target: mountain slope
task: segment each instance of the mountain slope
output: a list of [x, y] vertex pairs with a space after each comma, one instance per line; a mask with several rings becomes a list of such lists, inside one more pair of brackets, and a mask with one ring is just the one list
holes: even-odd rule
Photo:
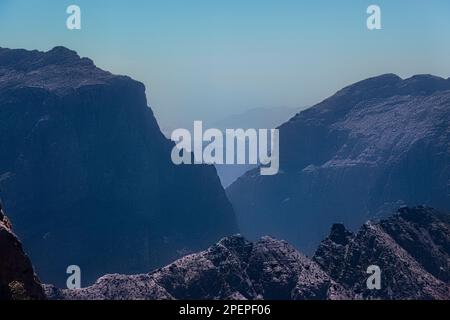
[[[333, 225], [331, 234], [322, 242], [313, 259], [307, 258], [285, 242], [266, 237], [255, 243], [248, 242], [240, 236], [227, 237], [206, 251], [184, 257], [166, 267], [147, 274], [133, 276], [109, 275], [102, 277], [93, 286], [79, 290], [59, 290], [52, 286], [45, 286], [49, 299], [191, 299], [285, 299], [321, 299], [450, 299], [449, 263], [450, 233], [450, 215], [442, 214], [431, 208], [419, 207], [414, 208], [402, 208], [399, 213], [383, 221], [366, 223], [356, 235], [348, 231], [340, 224]], [[381, 290], [369, 290], [366, 283], [369, 276], [366, 272], [368, 266], [377, 265], [381, 270]]]
[[90, 284], [102, 274], [114, 272], [139, 273], [165, 264], [186, 253], [203, 249], [222, 237], [237, 232], [235, 216], [213, 166], [173, 166], [170, 155], [173, 144], [163, 136], [147, 103], [143, 84], [124, 76], [117, 76], [96, 67], [90, 59], [80, 57], [74, 52], [62, 47], [57, 47], [48, 52], [0, 49], [0, 150], [8, 150], [0, 162], [0, 184], [4, 201], [14, 225], [33, 261], [40, 276], [44, 281], [61, 285], [65, 284], [67, 266], [76, 264], [81, 267], [83, 284]]
[[0, 300], [38, 300], [46, 298], [42, 287], [34, 272], [33, 268], [29, 259], [23, 250], [20, 242], [13, 233], [10, 223], [4, 213], [0, 202]]
[[226, 190], [237, 214], [240, 228], [244, 235], [253, 238], [268, 234], [283, 238], [306, 252], [313, 252], [320, 240], [326, 233], [327, 226], [337, 221], [343, 222], [353, 230], [370, 218], [381, 216], [402, 204], [413, 205], [425, 204], [444, 209], [450, 209], [450, 80], [424, 75], [417, 76], [404, 80], [394, 75], [388, 74], [351, 85], [313, 107], [300, 113], [280, 127], [280, 173], [276, 176], [260, 176], [257, 170], [248, 172]]

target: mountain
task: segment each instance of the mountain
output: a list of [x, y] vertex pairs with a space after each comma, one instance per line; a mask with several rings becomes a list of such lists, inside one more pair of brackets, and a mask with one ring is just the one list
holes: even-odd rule
[[396, 207], [403, 205], [411, 206], [425, 204], [441, 209], [450, 209], [450, 80], [427, 75], [420, 75], [404, 80], [393, 74], [388, 74], [359, 82], [343, 89], [324, 101], [298, 114], [280, 127], [280, 173], [275, 176], [260, 176], [258, 169], [248, 172], [226, 189], [237, 215], [239, 226], [243, 234], [252, 239], [268, 234], [285, 239], [305, 252], [312, 253], [326, 233], [328, 226], [337, 221], [344, 223], [353, 231], [370, 218], [384, 216]]
[[152, 112], [147, 104], [144, 85], [125, 76], [118, 76], [97, 68], [89, 58], [79, 58], [76, 52], [63, 47], [57, 47], [47, 52], [0, 49], [0, 149], [7, 151], [0, 161], [0, 186], [5, 206], [15, 227], [34, 263], [37, 272], [43, 281], [62, 286], [66, 283], [68, 265], [78, 265], [82, 270], [82, 285], [90, 284], [103, 274], [117, 272], [129, 274], [143, 272], [166, 264], [187, 253], [201, 250], [223, 237], [237, 232], [235, 215], [213, 166], [174, 166], [169, 155], [174, 144], [162, 135]]
[[[210, 127], [220, 129], [223, 133], [227, 129], [274, 129], [289, 119], [301, 109], [286, 107], [275, 107], [273, 108], [256, 108], [248, 110], [242, 113], [233, 115], [225, 118], [211, 125]], [[246, 172], [256, 167], [256, 165], [215, 165], [222, 184], [225, 188], [232, 184], [235, 180], [241, 176]]]
[[[333, 226], [330, 236], [321, 243], [314, 257], [314, 261], [337, 282], [363, 299], [394, 299], [398, 300], [411, 299], [450, 299], [450, 215], [440, 213], [433, 209], [424, 207], [410, 208], [404, 207], [393, 217], [376, 223], [370, 222], [364, 225], [356, 235], [347, 231], [343, 225], [339, 224]], [[367, 267], [375, 264], [381, 269], [381, 290], [368, 290], [366, 285]]]
[[283, 107], [262, 108], [255, 108], [247, 110], [241, 113], [234, 114], [217, 121], [212, 124], [212, 127], [217, 128], [221, 130], [237, 128], [241, 128], [246, 129], [250, 128], [263, 129], [271, 129], [279, 126], [294, 116], [301, 108], [296, 108], [281, 106]]
[[[450, 215], [440, 213], [430, 208], [419, 207], [415, 208], [403, 208], [389, 219], [365, 224], [356, 235], [348, 231], [340, 224], [334, 225], [331, 233], [322, 243], [312, 259], [306, 257], [285, 242], [266, 237], [253, 244], [240, 236], [227, 237], [206, 251], [187, 256], [163, 268], [150, 273], [132, 276], [108, 275], [99, 279], [93, 286], [79, 290], [62, 290], [46, 285], [46, 292], [49, 299], [93, 299], [97, 300], [157, 299], [163, 300], [182, 299], [245, 299], [256, 300], [265, 299], [302, 300], [318, 299], [322, 300], [353, 299], [450, 299]], [[366, 271], [370, 265], [377, 265], [381, 270], [381, 290], [368, 290], [366, 282], [369, 276]]]
[[29, 258], [23, 251], [21, 243], [14, 234], [10, 223], [3, 210], [0, 202], [0, 300], [39, 300], [46, 299], [43, 288], [35, 274]]

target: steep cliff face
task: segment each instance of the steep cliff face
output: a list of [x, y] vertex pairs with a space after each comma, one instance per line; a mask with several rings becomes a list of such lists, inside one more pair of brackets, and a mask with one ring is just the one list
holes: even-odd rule
[[50, 298], [55, 299], [253, 299], [341, 299], [350, 297], [346, 291], [336, 283], [312, 261], [298, 252], [286, 243], [266, 237], [256, 243], [252, 243], [239, 236], [232, 236], [224, 239], [204, 252], [187, 256], [164, 268], [146, 275], [131, 276], [109, 275], [101, 278], [91, 287], [80, 290], [60, 290], [48, 286], [46, 291]]
[[114, 75], [99, 69], [87, 58], [81, 58], [74, 52], [62, 47], [58, 47], [46, 53], [35, 51], [0, 49], [0, 149], [9, 151], [0, 160], [0, 184], [5, 205], [18, 233], [31, 257], [41, 278], [46, 282], [64, 285], [67, 265], [81, 266], [83, 284], [87, 285], [105, 273], [138, 273], [163, 265], [188, 252], [202, 250], [222, 237], [237, 232], [233, 210], [221, 186], [213, 166], [174, 166], [170, 159], [172, 143], [163, 137], [151, 110], [147, 105], [144, 85], [127, 77]]
[[20, 242], [13, 233], [11, 225], [4, 213], [0, 202], [0, 300], [34, 300], [46, 298], [42, 287], [34, 272], [33, 268], [29, 259], [23, 250]]
[[450, 80], [425, 75], [417, 76], [404, 80], [394, 75], [384, 75], [351, 85], [315, 106], [298, 114], [280, 127], [280, 173], [275, 176], [260, 176], [257, 170], [249, 172], [228, 188], [227, 192], [236, 212], [242, 233], [252, 238], [270, 234], [287, 240], [298, 248], [312, 253], [320, 241], [326, 234], [328, 226], [337, 221], [344, 223], [353, 231], [371, 217], [379, 217], [404, 204], [411, 206], [424, 204], [443, 209], [450, 209]]
[[[367, 299], [450, 299], [450, 283], [449, 279], [450, 269], [450, 228], [450, 220], [449, 215], [443, 215], [430, 208], [419, 207], [401, 209], [397, 215], [377, 223], [366, 223], [357, 234], [352, 234], [341, 225], [335, 225], [329, 237], [321, 243], [314, 257], [315, 261], [336, 281], [355, 293], [356, 297]], [[366, 269], [370, 266], [379, 266], [381, 273], [381, 290], [368, 290], [366, 281], [369, 276]]]
[[[450, 233], [450, 215], [440, 213], [433, 209], [422, 207], [401, 209], [399, 213], [388, 219], [365, 224], [357, 234], [350, 233], [341, 223], [334, 225], [330, 234], [322, 243], [312, 259], [307, 258], [285, 242], [266, 237], [255, 243], [250, 242], [239, 236], [225, 238], [206, 251], [184, 257], [166, 267], [147, 274], [133, 276], [107, 275], [98, 280], [93, 286], [79, 290], [60, 290], [52, 286], [46, 286], [46, 293], [50, 299], [224, 299], [319, 299], [323, 300], [348, 299], [450, 299], [449, 263]], [[370, 290], [367, 285], [369, 266], [379, 266], [381, 273], [379, 290]]]

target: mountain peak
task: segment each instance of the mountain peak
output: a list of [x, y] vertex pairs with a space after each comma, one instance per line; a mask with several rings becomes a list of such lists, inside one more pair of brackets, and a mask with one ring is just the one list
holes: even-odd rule
[[12, 69], [18, 71], [30, 72], [41, 68], [50, 66], [73, 65], [88, 65], [92, 67], [95, 67], [93, 63], [90, 59], [80, 57], [77, 52], [62, 46], [57, 46], [46, 52], [35, 50], [16, 49], [0, 48], [0, 67]]
[[336, 96], [347, 95], [362, 95], [362, 99], [369, 98], [383, 98], [396, 95], [428, 95], [438, 91], [450, 90], [450, 81], [440, 77], [429, 74], [420, 74], [404, 79], [395, 74], [389, 73], [390, 74], [385, 74], [360, 81], [346, 87], [337, 93]]
[[76, 51], [75, 51], [63, 46], [55, 46], [55, 47], [48, 51], [47, 53], [56, 54], [69, 55], [67, 54], [73, 55], [77, 55], [75, 56], [79, 57]]
[[394, 73], [385, 73], [387, 74], [383, 74], [365, 79], [354, 84], [376, 84], [388, 82], [398, 82], [403, 80], [401, 77]]
[[339, 91], [338, 91], [337, 95], [340, 95], [352, 93], [358, 93], [364, 90], [373, 90], [387, 87], [391, 86], [395, 86], [402, 81], [402, 78], [397, 75], [392, 73], [387, 73], [389, 74], [384, 74], [366, 79], [352, 84], [346, 87]]
[[[74, 51], [62, 46], [58, 46], [46, 52], [34, 50], [0, 48], [0, 89], [5, 88], [39, 88], [50, 91], [65, 92], [69, 92], [75, 89], [86, 86], [102, 84], [110, 84], [118, 81], [125, 80], [127, 86], [131, 83], [138, 83], [128, 77], [115, 75], [96, 67], [93, 61], [88, 58], [82, 58]], [[144, 91], [143, 85], [139, 85], [139, 90]]]
[[349, 231], [346, 228], [343, 224], [333, 224], [329, 237], [330, 240], [337, 244], [344, 245], [346, 245], [353, 234]]
[[78, 64], [89, 65], [95, 67], [93, 61], [87, 58], [81, 58], [77, 52], [62, 46], [57, 46], [52, 49], [45, 53], [44, 52], [45, 62], [50, 63], [56, 64]]

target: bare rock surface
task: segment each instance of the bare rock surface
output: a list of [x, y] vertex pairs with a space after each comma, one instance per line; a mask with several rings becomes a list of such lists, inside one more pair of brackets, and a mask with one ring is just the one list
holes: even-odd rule
[[11, 225], [4, 212], [0, 202], [0, 300], [38, 300], [46, 298], [43, 289], [39, 280], [36, 276], [28, 256], [23, 251], [22, 245], [12, 231]]
[[49, 297], [53, 299], [191, 299], [237, 299], [242, 300], [277, 299], [341, 299], [350, 297], [347, 291], [341, 286], [335, 282], [314, 262], [301, 254], [285, 242], [266, 237], [255, 243], [249, 242], [240, 236], [233, 236], [222, 239], [219, 243], [200, 253], [190, 255], [178, 260], [164, 268], [155, 271], [149, 274], [133, 276], [109, 275], [101, 278], [93, 286], [78, 290], [59, 290], [52, 286], [47, 286], [46, 290]]
[[[367, 299], [450, 299], [449, 263], [450, 259], [449, 250], [449, 230], [450, 224], [449, 215], [440, 214], [434, 209], [423, 207], [403, 208], [394, 216], [376, 223], [372, 222], [367, 223], [354, 235], [341, 226], [335, 226], [330, 236], [321, 243], [314, 257], [315, 261], [336, 281], [355, 293], [355, 296]], [[370, 266], [379, 266], [381, 273], [381, 290], [368, 290], [366, 280], [369, 276], [366, 269]]]

